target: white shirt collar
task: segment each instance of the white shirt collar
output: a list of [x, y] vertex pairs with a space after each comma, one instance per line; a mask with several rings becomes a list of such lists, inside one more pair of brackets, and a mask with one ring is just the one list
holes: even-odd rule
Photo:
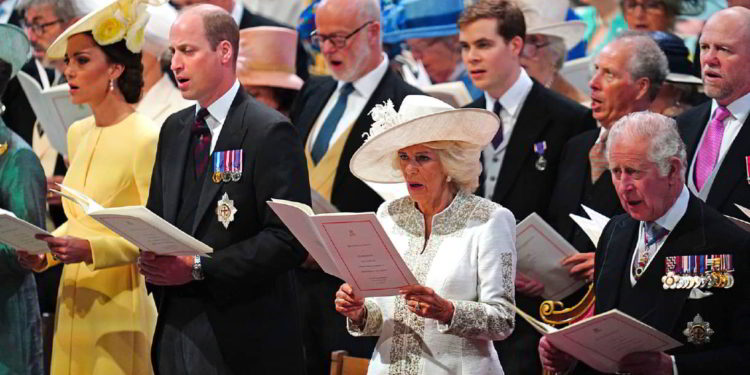
[[[369, 98], [375, 90], [385, 74], [388, 68], [389, 62], [388, 56], [384, 53], [382, 53], [383, 58], [381, 62], [377, 67], [355, 81], [351, 82], [354, 87], [355, 91], [364, 97]], [[339, 81], [338, 82], [337, 90], [341, 88], [347, 82]]]
[[[239, 81], [235, 79], [235, 82], [230, 89], [226, 92], [218, 99], [208, 106], [207, 110], [208, 110], [210, 116], [214, 118], [218, 123], [218, 125], [222, 125], [225, 121], [232, 103], [240, 87]], [[208, 126], [213, 129], [215, 129], [213, 122], [207, 121]], [[196, 115], [200, 107], [200, 105], [196, 105]]]
[[[738, 123], [743, 124], [747, 118], [750, 111], [750, 93], [748, 93], [743, 96], [737, 99], [728, 105], [727, 108], [731, 113], [732, 117], [736, 119]], [[717, 101], [714, 99], [712, 101], [711, 112], [709, 115], [711, 119], [718, 105]]]
[[686, 212], [689, 200], [690, 194], [687, 186], [684, 185], [676, 201], [664, 215], [656, 220], [655, 221], [658, 225], [672, 232]]
[[244, 7], [243, 6], [241, 1], [235, 0], [233, 8], [231, 14], [232, 17], [235, 21], [238, 26], [240, 25], [243, 14]]
[[[523, 68], [520, 68], [520, 72], [519, 76], [515, 82], [499, 99], [499, 100], [504, 110], [511, 114], [514, 118], [520, 110], [528, 94], [532, 90], [533, 82]], [[493, 104], [498, 99], [494, 98], [485, 91], [485, 97], [487, 102]]]

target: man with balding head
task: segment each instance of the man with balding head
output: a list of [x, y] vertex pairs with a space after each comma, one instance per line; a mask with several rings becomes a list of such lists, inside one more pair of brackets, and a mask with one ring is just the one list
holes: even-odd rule
[[570, 139], [565, 147], [550, 206], [551, 225], [583, 254], [570, 259], [571, 265], [589, 260], [575, 269], [573, 274], [583, 279], [590, 279], [593, 268], [593, 252], [595, 246], [584, 232], [570, 219], [569, 214], [584, 215], [581, 203], [609, 217], [622, 213], [622, 209], [617, 199], [606, 163], [606, 141], [609, 129], [617, 120], [630, 113], [646, 110], [659, 92], [668, 72], [667, 58], [658, 46], [648, 35], [637, 32], [626, 32], [604, 47], [594, 60], [594, 74], [590, 82], [593, 116], [600, 125], [599, 129], [590, 130]]
[[[323, 0], [316, 9], [316, 28], [311, 41], [319, 46], [333, 76], [311, 77], [302, 88], [290, 113], [290, 118], [303, 138], [312, 188], [341, 211], [352, 212], [375, 211], [384, 199], [351, 173], [348, 166], [351, 157], [364, 141], [362, 134], [369, 130], [372, 120], [368, 114], [375, 105], [391, 100], [397, 111], [405, 95], [422, 93], [403, 81], [399, 76], [388, 68], [388, 59], [381, 49], [380, 9], [378, 0]], [[331, 350], [346, 349], [353, 355], [367, 358], [371, 355], [375, 342], [372, 338], [353, 338], [345, 330], [345, 318], [336, 312], [330, 298], [338, 289], [342, 281], [317, 269], [298, 269], [298, 272], [308, 366], [308, 374], [327, 373]]]
[[[289, 28], [289, 26], [278, 22], [272, 19], [251, 12], [243, 5], [242, 0], [173, 0], [172, 3], [179, 7], [183, 7], [200, 4], [210, 4], [215, 5], [227, 11], [236, 22], [240, 29], [262, 26], [273, 26]], [[297, 44], [296, 67], [296, 74], [304, 80], [309, 77], [309, 62], [310, 58], [299, 39]]]
[[[190, 256], [162, 256], [144, 251], [138, 261], [141, 270], [152, 287], [159, 312], [152, 353], [155, 371], [159, 374], [303, 374], [303, 358], [292, 272], [304, 259], [307, 254], [265, 202], [273, 198], [310, 203], [310, 193], [301, 142], [295, 129], [284, 116], [249, 97], [241, 88], [235, 74], [239, 37], [237, 25], [226, 11], [212, 5], [197, 5], [182, 12], [170, 29], [170, 48], [173, 53], [171, 66], [183, 97], [198, 103], [167, 118], [161, 130], [147, 208], [185, 232], [213, 248], [212, 257]], [[233, 161], [213, 164], [212, 160]]]
[[732, 7], [716, 13], [706, 22], [699, 41], [704, 93], [712, 100], [685, 112], [677, 118], [683, 138], [687, 146], [689, 166], [687, 184], [693, 194], [724, 214], [740, 218], [744, 216], [734, 204], [750, 207], [750, 154], [748, 146], [750, 142], [750, 126], [747, 121], [750, 110], [750, 70], [746, 67], [750, 59], [750, 10], [743, 7]]

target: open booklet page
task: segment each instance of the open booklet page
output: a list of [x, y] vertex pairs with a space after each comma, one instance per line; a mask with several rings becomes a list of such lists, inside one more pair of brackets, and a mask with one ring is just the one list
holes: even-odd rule
[[39, 122], [46, 133], [52, 146], [63, 155], [67, 155], [67, 130], [73, 122], [90, 116], [91, 112], [88, 106], [73, 104], [70, 97], [68, 84], [63, 84], [54, 86], [43, 90], [40, 84], [31, 76], [21, 71], [18, 75], [19, 82]]
[[311, 215], [312, 209], [301, 203], [273, 199], [268, 204], [318, 263], [325, 272], [344, 280], [352, 286], [356, 295], [364, 297], [397, 295], [399, 289], [405, 286], [417, 284], [417, 281], [390, 240], [374, 213], [344, 213]]
[[587, 218], [573, 214], [569, 214], [570, 218], [580, 227], [592, 242], [594, 246], [597, 246], [599, 239], [604, 228], [609, 221], [609, 218], [582, 204], [581, 206], [589, 217]]
[[628, 354], [636, 352], [661, 352], [683, 345], [671, 337], [615, 309], [583, 320], [561, 329], [556, 329], [539, 321], [517, 308], [516, 312], [549, 340], [554, 346], [599, 371], [606, 373], [614, 373], [619, 370], [618, 364], [621, 359]]
[[17, 218], [13, 212], [2, 209], [0, 209], [0, 242], [5, 244], [14, 249], [27, 251], [33, 254], [40, 254], [50, 252], [46, 242], [35, 238], [36, 235], [52, 236], [49, 232], [39, 228], [32, 224]]
[[58, 184], [60, 191], [51, 190], [76, 203], [91, 217], [103, 225], [132, 243], [142, 250], [150, 251], [161, 255], [184, 256], [199, 255], [206, 256], [213, 252], [212, 248], [182, 231], [143, 206], [135, 206], [104, 208], [84, 194], [74, 189]]
[[544, 284], [545, 288], [542, 296], [546, 299], [559, 300], [566, 297], [586, 284], [582, 281], [571, 278], [569, 271], [570, 267], [563, 267], [561, 263], [563, 259], [571, 255], [578, 254], [577, 250], [571, 245], [537, 214], [532, 213], [517, 225], [517, 237], [516, 244], [518, 260], [518, 270], [528, 276]]

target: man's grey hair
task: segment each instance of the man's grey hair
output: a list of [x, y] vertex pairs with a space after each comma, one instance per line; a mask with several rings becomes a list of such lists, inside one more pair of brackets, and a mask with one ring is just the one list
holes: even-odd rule
[[651, 101], [655, 99], [669, 72], [667, 58], [656, 42], [645, 33], [636, 31], [626, 31], [619, 35], [615, 40], [617, 42], [626, 43], [631, 56], [628, 63], [628, 70], [633, 80], [644, 78], [648, 78], [650, 82], [650, 88], [648, 94]]
[[613, 145], [625, 139], [631, 142], [648, 142], [648, 160], [657, 164], [661, 176], [666, 176], [670, 170], [670, 158], [677, 157], [680, 161], [680, 168], [678, 172], [682, 182], [685, 183], [685, 172], [687, 168], [686, 147], [679, 134], [675, 120], [666, 116], [648, 111], [641, 111], [628, 114], [617, 120], [610, 130], [607, 139], [607, 159]]
[[[482, 148], [475, 145], [459, 141], [435, 141], [422, 144], [424, 146], [434, 150], [438, 156], [443, 169], [443, 173], [451, 179], [451, 183], [459, 190], [469, 193], [473, 193], [479, 187], [479, 179], [482, 169], [480, 158]], [[400, 170], [400, 159], [397, 152], [395, 153], [392, 164], [395, 169]]]
[[47, 5], [54, 5], [56, 16], [64, 23], [76, 18], [84, 16], [87, 10], [78, 3], [82, 0], [20, 0], [16, 6], [16, 9], [22, 13], [23, 13], [32, 7]]
[[362, 20], [367, 21], [373, 21], [380, 22], [381, 16], [380, 1], [376, 0], [364, 0], [360, 9], [360, 16]]

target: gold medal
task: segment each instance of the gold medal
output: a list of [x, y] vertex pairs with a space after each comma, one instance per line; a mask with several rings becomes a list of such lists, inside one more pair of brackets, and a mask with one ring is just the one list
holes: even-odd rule
[[8, 147], [8, 143], [6, 142], [1, 144], [0, 145], [0, 155], [2, 155], [7, 151]]
[[221, 182], [222, 180], [221, 176], [221, 172], [214, 172], [212, 176], [212, 181], [217, 184]]

